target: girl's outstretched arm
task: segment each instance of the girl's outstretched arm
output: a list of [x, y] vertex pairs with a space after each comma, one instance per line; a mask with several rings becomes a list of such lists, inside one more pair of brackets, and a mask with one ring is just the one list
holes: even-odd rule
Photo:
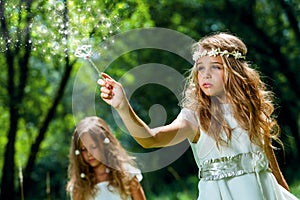
[[145, 148], [160, 147], [174, 145], [181, 142], [189, 137], [192, 141], [193, 136], [196, 131], [184, 120], [178, 119], [174, 120], [171, 124], [151, 129], [138, 117], [129, 103], [124, 90], [121, 84], [113, 79], [105, 73], [101, 73], [103, 79], [99, 79], [98, 83], [101, 87], [101, 98], [107, 103], [116, 109], [121, 118], [129, 132], [134, 137], [137, 142]]

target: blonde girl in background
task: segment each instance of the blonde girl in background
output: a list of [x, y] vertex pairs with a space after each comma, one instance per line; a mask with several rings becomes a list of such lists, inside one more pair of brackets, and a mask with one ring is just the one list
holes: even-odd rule
[[69, 157], [69, 164], [68, 171], [69, 181], [67, 185], [67, 191], [70, 195], [72, 200], [146, 200], [144, 192], [140, 182], [142, 178], [141, 172], [136, 167], [132, 157], [130, 157], [111, 132], [110, 128], [104, 120], [95, 116], [87, 117], [80, 121], [73, 134]]
[[220, 32], [212, 34], [203, 38], [193, 46], [193, 59], [195, 63], [190, 72], [183, 95], [181, 111], [175, 120], [170, 124], [155, 128], [150, 128], [138, 117], [129, 103], [121, 84], [110, 77], [106, 74], [102, 74], [103, 78], [97, 81], [101, 88], [101, 98], [107, 103], [115, 108], [129, 131], [136, 141], [145, 148], [162, 147], [173, 145], [179, 143], [188, 138], [193, 151], [194, 157], [199, 169], [198, 200], [283, 200], [287, 199], [296, 200], [297, 198], [289, 192], [288, 186], [279, 168], [272, 146], [272, 140], [280, 141], [278, 137], [280, 129], [272, 114], [274, 109], [271, 92], [267, 90], [265, 85], [262, 81], [258, 72], [250, 66], [246, 59], [247, 48], [241, 39], [232, 34]]

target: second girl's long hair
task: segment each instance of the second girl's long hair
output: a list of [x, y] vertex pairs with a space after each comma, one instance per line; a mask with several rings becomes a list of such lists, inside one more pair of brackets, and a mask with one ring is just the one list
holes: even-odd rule
[[[133, 177], [129, 173], [124, 167], [127, 165], [135, 166], [133, 159], [135, 158], [129, 156], [125, 150], [111, 132], [110, 128], [104, 120], [95, 116], [87, 117], [81, 120], [74, 132], [73, 135], [69, 156], [69, 165], [68, 170], [69, 182], [67, 185], [67, 191], [72, 193], [72, 200], [86, 200], [95, 196], [97, 192], [95, 175], [93, 169], [84, 160], [81, 154], [76, 155], [75, 151], [80, 149], [81, 137], [85, 134], [89, 134], [97, 144], [99, 148], [99, 154], [104, 155], [103, 160], [99, 160], [109, 169], [109, 187], [116, 188], [125, 200], [130, 194], [130, 183]], [[105, 138], [109, 139], [109, 143], [104, 142]], [[81, 177], [83, 173], [85, 177]], [[72, 191], [69, 187], [73, 187]]]

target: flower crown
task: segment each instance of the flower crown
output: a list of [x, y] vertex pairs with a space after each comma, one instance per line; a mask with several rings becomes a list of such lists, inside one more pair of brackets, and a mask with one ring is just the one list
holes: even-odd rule
[[228, 50], [221, 51], [220, 48], [215, 49], [213, 48], [209, 51], [205, 50], [202, 52], [201, 52], [198, 50], [194, 52], [193, 56], [193, 60], [196, 62], [198, 59], [207, 55], [216, 57], [218, 55], [223, 56], [225, 55], [227, 57], [232, 56], [236, 59], [245, 59], [245, 55], [244, 57], [240, 52], [235, 50], [231, 52], [227, 51]]

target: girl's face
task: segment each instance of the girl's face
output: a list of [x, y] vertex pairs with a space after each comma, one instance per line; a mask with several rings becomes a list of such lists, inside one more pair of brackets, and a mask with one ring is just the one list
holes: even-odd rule
[[95, 168], [103, 164], [99, 161], [101, 160], [100, 156], [100, 152], [99, 147], [93, 139], [89, 136], [84, 136], [84, 142], [81, 141], [80, 144], [80, 148], [81, 154], [83, 157], [84, 161], [92, 167]]
[[225, 100], [224, 79], [224, 68], [222, 60], [220, 56], [206, 56], [199, 58], [196, 63], [198, 82], [201, 89], [207, 96], [215, 96], [219, 97], [225, 104]]

